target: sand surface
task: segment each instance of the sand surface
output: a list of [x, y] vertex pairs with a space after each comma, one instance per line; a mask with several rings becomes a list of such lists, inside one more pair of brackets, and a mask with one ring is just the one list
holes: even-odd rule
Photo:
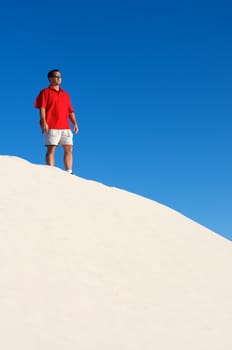
[[231, 279], [232, 251], [231, 242], [165, 206], [137, 195], [67, 174], [58, 168], [32, 164], [20, 158], [8, 156], [0, 156], [0, 338], [0, 348], [4, 350], [196, 350], [232, 350], [232, 283]]

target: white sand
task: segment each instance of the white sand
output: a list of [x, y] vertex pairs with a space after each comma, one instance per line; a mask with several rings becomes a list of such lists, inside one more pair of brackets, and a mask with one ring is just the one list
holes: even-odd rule
[[231, 277], [232, 255], [232, 243], [176, 212], [151, 200], [117, 189], [70, 175], [59, 169], [40, 165], [35, 165], [16, 157], [0, 156], [0, 163], [0, 349], [5, 350], [195, 350], [232, 350], [232, 284]]

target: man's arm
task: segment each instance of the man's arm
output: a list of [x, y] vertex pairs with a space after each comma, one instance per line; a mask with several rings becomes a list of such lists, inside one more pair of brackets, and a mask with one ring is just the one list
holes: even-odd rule
[[40, 120], [41, 128], [43, 132], [47, 132], [48, 130], [48, 126], [46, 122], [46, 113], [45, 108], [40, 108]]
[[71, 112], [69, 115], [69, 119], [70, 119], [73, 125], [73, 127], [74, 133], [78, 133], [78, 126], [74, 112]]

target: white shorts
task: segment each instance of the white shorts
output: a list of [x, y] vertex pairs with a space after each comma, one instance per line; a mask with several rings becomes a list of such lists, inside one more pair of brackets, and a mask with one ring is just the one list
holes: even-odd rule
[[47, 131], [49, 132], [44, 132], [44, 140], [45, 146], [49, 146], [56, 145], [54, 146], [62, 145], [60, 146], [67, 145], [73, 145], [73, 134], [71, 130], [69, 129], [51, 129]]

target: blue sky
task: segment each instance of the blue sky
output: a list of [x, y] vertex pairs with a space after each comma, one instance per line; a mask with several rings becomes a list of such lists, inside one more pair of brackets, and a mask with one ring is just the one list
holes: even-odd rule
[[[231, 91], [232, 71], [231, 67], [232, 57], [232, 6], [229, 1], [183, 0], [150, 1], [146, 0], [37, 0], [31, 2], [23, 0], [19, 2], [9, 1], [1, 5], [0, 19], [1, 71], [1, 117], [3, 122], [0, 154], [19, 156], [34, 163], [43, 164], [45, 151], [39, 125], [38, 111], [33, 108], [34, 100], [39, 91], [48, 85], [47, 73], [50, 69], [59, 68], [63, 76], [62, 86], [70, 93], [80, 128], [79, 135], [74, 138], [74, 172], [79, 176], [133, 192], [157, 201], [174, 209], [225, 237], [232, 239], [231, 203], [232, 199], [232, 122]], [[57, 149], [56, 166], [62, 167], [62, 149]]]

